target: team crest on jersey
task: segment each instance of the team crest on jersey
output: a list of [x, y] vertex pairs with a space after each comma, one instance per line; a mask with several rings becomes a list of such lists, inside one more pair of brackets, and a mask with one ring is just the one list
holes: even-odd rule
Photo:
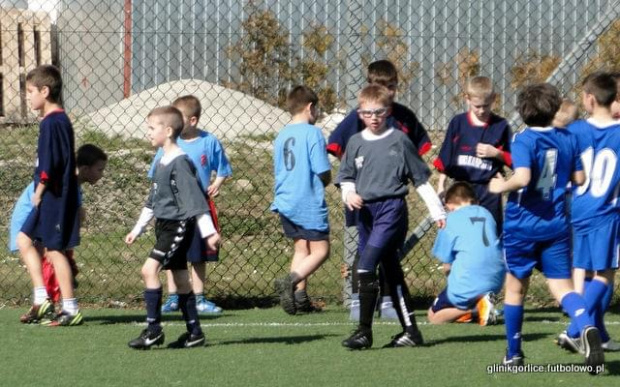
[[207, 156], [203, 154], [202, 156], [201, 154], [201, 158], [200, 160], [201, 166], [205, 166], [207, 163]]
[[362, 156], [358, 156], [360, 157], [355, 158], [355, 165], [357, 169], [361, 169], [363, 165], [364, 159], [364, 157]]

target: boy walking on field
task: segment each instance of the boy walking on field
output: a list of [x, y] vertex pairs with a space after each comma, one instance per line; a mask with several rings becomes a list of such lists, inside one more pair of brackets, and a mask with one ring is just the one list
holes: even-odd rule
[[[430, 150], [432, 145], [424, 126], [420, 123], [414, 112], [405, 106], [395, 101], [399, 83], [398, 71], [395, 65], [387, 60], [378, 60], [369, 64], [367, 68], [367, 84], [372, 85], [381, 85], [386, 87], [392, 100], [390, 107], [390, 114], [387, 118], [387, 127], [393, 127], [405, 133], [417, 149], [419, 155], [422, 156]], [[343, 299], [344, 305], [351, 308], [352, 319], [358, 320], [359, 308], [356, 267], [359, 260], [357, 253], [358, 236], [356, 227], [357, 217], [357, 212], [348, 210], [345, 206], [344, 255], [344, 260], [341, 271], [344, 278]], [[328, 138], [327, 152], [342, 160], [344, 152], [351, 137], [365, 129], [365, 124], [359, 115], [356, 107], [338, 125]], [[383, 280], [381, 275], [381, 293], [383, 297], [380, 310], [382, 318], [397, 318]]]
[[[34, 289], [33, 304], [29, 311], [20, 318], [21, 323], [34, 323], [51, 317], [50, 325], [72, 326], [81, 324], [83, 320], [74, 293], [72, 271], [65, 252], [79, 243], [78, 194], [73, 128], [69, 119], [60, 105], [62, 82], [60, 72], [56, 67], [49, 65], [42, 65], [29, 72], [26, 78], [27, 95], [31, 108], [38, 111], [43, 118], [40, 124], [36, 166], [34, 176], [35, 191], [32, 200], [33, 208], [18, 234], [16, 243], [30, 275]], [[53, 305], [46, 290], [43, 277], [41, 256], [38, 247], [42, 249], [54, 267], [62, 296], [62, 310], [52, 318]]]
[[[593, 315], [596, 327], [600, 330], [604, 350], [611, 351], [620, 350], [618, 344], [612, 341], [605, 327], [604, 318], [613, 294], [614, 279], [620, 257], [620, 212], [617, 204], [620, 181], [620, 171], [617, 154], [620, 147], [620, 124], [613, 116], [612, 108], [617, 99], [617, 85], [613, 75], [605, 73], [593, 73], [584, 79], [582, 100], [585, 109], [589, 114], [589, 119], [574, 121], [567, 130], [575, 135], [586, 177], [585, 183], [572, 191], [571, 221], [573, 228], [573, 262], [575, 287], [583, 293], [589, 313]], [[572, 322], [568, 329], [559, 336], [558, 343], [562, 346], [573, 351], [584, 352], [586, 343], [579, 339], [579, 327]], [[587, 272], [591, 274], [590, 278], [585, 278]]]
[[420, 158], [414, 145], [402, 131], [387, 127], [386, 122], [392, 101], [388, 89], [378, 85], [371, 85], [364, 88], [359, 95], [359, 113], [367, 128], [352, 137], [347, 146], [340, 168], [337, 180], [342, 190], [343, 201], [350, 210], [358, 210], [359, 252], [360, 258], [357, 270], [359, 281], [360, 314], [359, 325], [350, 337], [342, 342], [343, 346], [353, 350], [369, 348], [373, 345], [372, 324], [379, 288], [377, 268], [381, 264], [402, 329], [386, 347], [410, 347], [423, 344], [423, 340], [415, 320], [413, 306], [399, 258], [399, 248], [403, 245], [408, 225], [408, 215], [405, 197], [409, 191], [407, 186], [410, 180], [426, 204], [432, 217], [440, 228], [445, 225], [445, 213], [440, 200], [428, 182], [430, 170]]
[[289, 94], [287, 100], [288, 111], [293, 115], [292, 122], [281, 130], [274, 143], [274, 171], [275, 177], [274, 200], [271, 209], [279, 214], [285, 235], [294, 240], [294, 252], [289, 275], [278, 281], [278, 289], [282, 308], [289, 314], [312, 311], [312, 306], [306, 288], [308, 276], [318, 269], [330, 254], [328, 213], [324, 190], [331, 180], [331, 166], [327, 157], [325, 142], [320, 129], [313, 125], [318, 116], [318, 98], [312, 90], [304, 86], [296, 86]]
[[[182, 151], [186, 153], [195, 166], [203, 192], [210, 206], [211, 216], [217, 230], [219, 230], [215, 207], [211, 199], [218, 195], [220, 188], [226, 179], [232, 175], [232, 169], [221, 144], [213, 134], [197, 128], [202, 108], [199, 100], [193, 95], [179, 97], [173, 102], [173, 106], [180, 110], [183, 115], [184, 126], [177, 142]], [[222, 308], [205, 298], [204, 292], [206, 276], [206, 262], [218, 262], [218, 251], [209, 250], [197, 229], [192, 238], [192, 243], [187, 254], [187, 260], [191, 265], [191, 277], [192, 289], [196, 299], [196, 306], [199, 313], [217, 315], [222, 313]], [[168, 296], [162, 307], [162, 312], [167, 313], [179, 311], [179, 297], [176, 286], [173, 280], [171, 271], [166, 271]], [[164, 152], [160, 147], [156, 154], [148, 174], [149, 178], [153, 178], [155, 169]], [[211, 184], [211, 177], [213, 171], [217, 175]]]
[[182, 113], [173, 106], [155, 108], [147, 117], [149, 135], [152, 145], [163, 149], [163, 154], [154, 171], [151, 189], [145, 206], [134, 228], [125, 238], [126, 244], [132, 244], [141, 233], [152, 218], [156, 218], [156, 243], [141, 270], [145, 286], [144, 294], [147, 312], [147, 328], [143, 330], [139, 337], [127, 343], [133, 349], [147, 349], [154, 345], [161, 345], [165, 341], [161, 323], [162, 288], [158, 273], [162, 270], [171, 270], [174, 281], [178, 289], [179, 304], [188, 331], [168, 346], [176, 348], [187, 348], [203, 346], [206, 340], [201, 328], [196, 307], [196, 297], [192, 291], [187, 268], [186, 256], [192, 240], [194, 229], [198, 228], [208, 247], [213, 250], [217, 249], [220, 238], [211, 218], [208, 205], [198, 180], [195, 168], [190, 160], [177, 144], [177, 140], [184, 126]]
[[533, 269], [537, 268], [545, 275], [551, 293], [569, 315], [580, 333], [583, 344], [586, 364], [595, 372], [604, 361], [600, 334], [587, 310], [585, 299], [575, 291], [571, 277], [569, 224], [566, 217], [566, 191], [569, 181], [576, 185], [583, 185], [585, 178], [575, 138], [570, 131], [551, 127], [551, 123], [562, 102], [558, 89], [549, 84], [536, 84], [524, 88], [518, 95], [517, 106], [520, 116], [528, 127], [516, 135], [511, 145], [514, 168], [514, 175], [506, 181], [499, 177], [492, 179], [489, 185], [489, 191], [495, 193], [510, 192], [506, 209], [504, 228], [504, 254], [508, 271], [507, 275], [504, 314], [506, 330], [507, 348], [503, 363], [507, 365], [519, 366], [524, 364], [524, 355], [521, 348], [524, 311], [524, 300]]

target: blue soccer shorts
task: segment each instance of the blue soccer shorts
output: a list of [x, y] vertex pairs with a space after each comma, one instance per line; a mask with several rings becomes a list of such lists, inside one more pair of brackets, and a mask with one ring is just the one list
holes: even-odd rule
[[568, 234], [560, 236], [554, 239], [541, 241], [536, 241], [522, 240], [510, 234], [505, 234], [503, 239], [504, 251], [504, 255], [508, 271], [517, 278], [522, 279], [529, 278], [535, 268], [544, 274], [547, 279], [571, 279], [570, 246], [570, 239]]
[[620, 222], [615, 220], [610, 222], [606, 222], [599, 227], [586, 233], [575, 233], [573, 243], [573, 267], [588, 270], [601, 271], [611, 269], [617, 269], [619, 260], [619, 242]]

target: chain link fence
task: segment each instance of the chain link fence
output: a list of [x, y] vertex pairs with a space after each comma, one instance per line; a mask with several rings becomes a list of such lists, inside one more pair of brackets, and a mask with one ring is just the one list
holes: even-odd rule
[[[271, 304], [274, 297], [273, 280], [287, 272], [292, 254], [292, 243], [284, 238], [277, 218], [268, 211], [273, 194], [272, 143], [278, 130], [290, 120], [281, 103], [291, 85], [303, 83], [318, 91], [324, 113], [319, 123], [326, 137], [356, 104], [355, 97], [365, 82], [365, 67], [376, 59], [389, 58], [400, 70], [399, 101], [412, 109], [429, 132], [435, 148], [425, 157], [429, 164], [436, 154], [451, 116], [465, 109], [461, 93], [466, 78], [475, 75], [491, 76], [500, 97], [494, 110], [508, 118], [516, 131], [520, 124], [514, 110], [516, 91], [527, 83], [547, 80], [557, 85], [567, 97], [578, 100], [579, 81], [587, 72], [602, 68], [620, 70], [620, 2], [603, 0], [511, 1], [297, 0], [124, 0], [43, 0], [37, 1], [1, 1], [0, 38], [0, 179], [1, 243], [7, 246], [8, 226], [13, 204], [32, 177], [38, 131], [36, 116], [29, 111], [25, 95], [25, 74], [38, 64], [53, 63], [63, 70], [63, 102], [74, 123], [77, 145], [91, 142], [105, 149], [110, 157], [105, 177], [95, 186], [83, 186], [87, 216], [76, 258], [80, 270], [78, 296], [84, 301], [102, 304], [140, 300], [142, 290], [139, 270], [154, 241], [152, 229], [129, 248], [122, 240], [137, 218], [149, 188], [147, 172], [155, 151], [145, 139], [144, 117], [153, 107], [168, 104], [181, 95], [192, 94], [199, 98], [204, 109], [199, 124], [222, 140], [234, 171], [215, 199], [224, 236], [219, 263], [208, 266], [207, 295], [226, 306]], [[333, 302], [340, 301], [343, 284], [340, 268], [344, 252], [343, 209], [335, 186], [326, 188], [331, 224], [331, 258], [310, 278], [309, 294]], [[446, 285], [438, 262], [430, 254], [436, 231], [430, 228], [402, 260], [412, 295], [429, 300]], [[30, 280], [18, 256], [7, 251], [0, 256], [0, 303], [19, 303], [30, 296]], [[414, 193], [409, 198], [411, 231], [422, 222], [427, 211]], [[541, 276], [535, 276], [530, 296], [538, 303], [550, 302]]]

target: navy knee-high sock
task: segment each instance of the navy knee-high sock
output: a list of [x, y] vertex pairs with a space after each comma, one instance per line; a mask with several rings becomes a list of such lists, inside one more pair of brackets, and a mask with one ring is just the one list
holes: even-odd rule
[[193, 335], [199, 335], [202, 331], [200, 325], [199, 317], [196, 306], [196, 298], [195, 293], [191, 292], [187, 294], [179, 294], [179, 308], [181, 309], [184, 320], [186, 324], [187, 331]]
[[148, 329], [153, 332], [160, 332], [162, 328], [161, 327], [161, 317], [162, 295], [162, 287], [155, 289], [145, 289], [144, 294], [145, 301], [147, 313], [147, 317]]
[[376, 274], [371, 272], [363, 272], [359, 273], [359, 289], [360, 311], [360, 327], [368, 330], [372, 329], [373, 316], [376, 307], [379, 290], [379, 286]]

